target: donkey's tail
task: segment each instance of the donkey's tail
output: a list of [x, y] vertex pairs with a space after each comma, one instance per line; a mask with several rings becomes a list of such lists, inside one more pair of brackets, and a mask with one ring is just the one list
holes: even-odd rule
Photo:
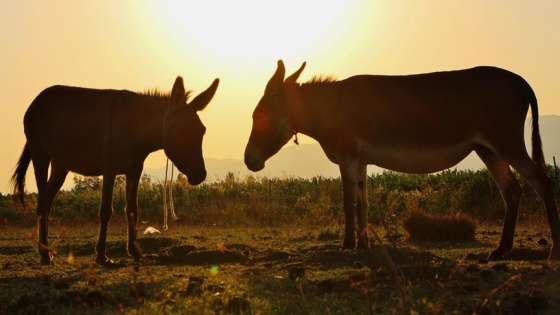
[[546, 165], [543, 152], [542, 145], [542, 141], [540, 136], [539, 125], [539, 120], [538, 105], [536, 96], [533, 90], [526, 81], [525, 86], [527, 100], [530, 104], [532, 120], [532, 133], [531, 137], [532, 143], [532, 158], [535, 164], [542, 170], [546, 172]]
[[25, 205], [24, 199], [25, 193], [25, 176], [29, 165], [31, 161], [31, 155], [27, 143], [24, 147], [18, 162], [15, 169], [14, 173], [11, 178], [10, 183], [11, 187], [13, 187], [13, 194], [18, 197], [22, 205]]

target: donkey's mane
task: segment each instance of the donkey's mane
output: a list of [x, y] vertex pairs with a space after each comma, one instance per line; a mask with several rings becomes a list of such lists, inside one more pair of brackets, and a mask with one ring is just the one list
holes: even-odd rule
[[335, 76], [331, 75], [324, 75], [320, 74], [322, 75], [314, 75], [309, 81], [302, 83], [305, 84], [323, 83], [327, 83], [336, 82], [337, 80], [337, 78]]
[[[164, 100], [168, 100], [171, 96], [171, 91], [165, 91], [167, 92], [162, 91], [157, 88], [156, 88], [151, 89], [140, 92], [137, 93], [140, 95], [155, 98]], [[190, 90], [186, 92], [186, 98], [187, 102], [189, 101], [192, 90], [191, 92]]]

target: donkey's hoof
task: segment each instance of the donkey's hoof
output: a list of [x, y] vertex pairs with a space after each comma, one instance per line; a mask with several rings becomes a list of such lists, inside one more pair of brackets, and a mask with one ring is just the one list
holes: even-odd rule
[[487, 258], [490, 261], [496, 261], [503, 260], [505, 255], [508, 254], [501, 251], [495, 250], [491, 252], [490, 253]]
[[45, 257], [41, 257], [41, 261], [40, 259], [41, 265], [47, 266], [48, 265], [54, 264], [54, 259], [50, 258], [52, 257], [47, 256], [45, 259]]
[[369, 249], [369, 243], [367, 238], [363, 238], [365, 239], [360, 239], [357, 243], [357, 249]]
[[54, 264], [54, 256], [50, 253], [42, 253], [41, 256], [41, 260], [40, 258], [41, 265], [49, 265]]
[[121, 264], [114, 261], [110, 259], [108, 259], [103, 266], [105, 268], [116, 268], [121, 267]]
[[356, 248], [356, 244], [355, 240], [351, 241], [349, 241], [345, 240], [342, 245], [341, 250], [355, 250]]
[[140, 261], [143, 257], [143, 255], [138, 249], [134, 248], [134, 249], [128, 251], [127, 255], [133, 257], [134, 261], [136, 262]]
[[101, 266], [108, 267], [115, 265], [115, 262], [107, 257], [106, 256], [104, 257], [98, 257], [95, 259], [95, 263]]

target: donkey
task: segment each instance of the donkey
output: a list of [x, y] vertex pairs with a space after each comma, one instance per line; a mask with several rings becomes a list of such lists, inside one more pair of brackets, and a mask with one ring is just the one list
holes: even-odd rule
[[[512, 250], [521, 193], [521, 189], [512, 172], [510, 165], [531, 184], [545, 206], [553, 242], [549, 259], [560, 259], [560, 224], [551, 182], [547, 176], [539, 130], [537, 101], [533, 90], [523, 78], [511, 72], [493, 67], [479, 67], [463, 70], [400, 76], [359, 75], [338, 81], [330, 79], [298, 84], [297, 80], [306, 63], [285, 80], [285, 66], [279, 59], [276, 71], [266, 86], [264, 94], [254, 111], [252, 129], [244, 157], [245, 165], [254, 172], [264, 168], [266, 160], [275, 154], [295, 135], [300, 132], [317, 140], [330, 161], [339, 165], [343, 187], [345, 222], [345, 231], [342, 249], [368, 248], [366, 228], [368, 207], [366, 183], [368, 163], [395, 171], [409, 173], [432, 173], [452, 167], [465, 158], [470, 152], [475, 151], [488, 168], [501, 192], [506, 208], [502, 236], [498, 247], [490, 252], [489, 259], [500, 259]], [[527, 154], [524, 138], [524, 125], [529, 107], [532, 115], [532, 158]]]
[[119, 174], [126, 175], [126, 208], [128, 227], [127, 253], [139, 261], [142, 255], [137, 243], [137, 233], [138, 207], [137, 192], [144, 161], [150, 153], [163, 148], [165, 153], [188, 178], [190, 184], [197, 185], [207, 177], [202, 152], [202, 141], [206, 129], [197, 114], [207, 106], [217, 90], [219, 79], [215, 79], [211, 86], [187, 104], [191, 92], [185, 90], [182, 77], [177, 77], [171, 92], [166, 94], [157, 92], [136, 93], [125, 90], [104, 90], [65, 86], [52, 86], [41, 92], [30, 105], [24, 116], [24, 129], [27, 140], [11, 180], [15, 194], [24, 204], [25, 175], [29, 164], [33, 163], [38, 191], [38, 202], [37, 209], [39, 232], [38, 248], [42, 265], [52, 264], [54, 258], [48, 244], [48, 222], [53, 200], [63, 184], [69, 171], [88, 176], [103, 176], [102, 198], [99, 212], [100, 225], [95, 262], [101, 265], [112, 264], [111, 260], [106, 256], [106, 241], [108, 225], [113, 213], [112, 196], [115, 178]]

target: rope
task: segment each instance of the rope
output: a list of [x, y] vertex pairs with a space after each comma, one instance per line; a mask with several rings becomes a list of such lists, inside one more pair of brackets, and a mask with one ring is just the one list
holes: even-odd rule
[[295, 135], [294, 143], [297, 145], [299, 145], [298, 136], [298, 132], [296, 131], [294, 131], [294, 137]]
[[163, 189], [163, 203], [164, 217], [163, 230], [168, 230], [168, 198], [171, 211], [172, 218], [176, 220], [178, 219], [175, 212], [173, 200], [173, 170], [174, 166], [172, 162], [171, 167], [171, 177], [169, 181], [169, 185], [167, 185], [168, 170], [169, 164], [169, 160], [167, 158], [165, 175]]
[[174, 220], [178, 220], [178, 218], [175, 212], [174, 204], [173, 199], [173, 187], [174, 169], [174, 165], [172, 162], [171, 167], [171, 174], [169, 192], [170, 205], [172, 217]]
[[168, 230], [168, 226], [167, 222], [168, 218], [167, 200], [167, 186], [166, 188], [167, 181], [167, 177], [169, 160], [168, 158], [166, 164], [166, 169], [165, 174], [163, 188], [163, 201], [164, 219], [163, 230]]

